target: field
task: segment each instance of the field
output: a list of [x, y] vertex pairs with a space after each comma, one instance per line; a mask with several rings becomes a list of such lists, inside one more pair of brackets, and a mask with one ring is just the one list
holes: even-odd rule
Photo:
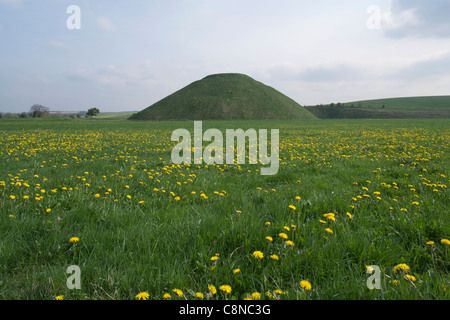
[[[178, 128], [193, 129], [193, 122], [135, 122], [123, 120], [57, 119], [1, 120], [0, 125], [0, 299], [127, 299], [146, 298], [158, 300], [167, 299], [281, 299], [421, 299], [450, 300], [450, 262], [449, 185], [450, 119], [377, 120], [219, 121], [204, 121], [203, 128], [280, 129], [280, 169], [275, 176], [261, 176], [260, 165], [173, 165], [171, 161], [171, 132]], [[69, 290], [66, 283], [70, 275], [65, 271], [74, 264], [81, 269], [81, 289]], [[372, 275], [368, 266], [378, 266], [380, 271], [380, 289], [369, 290], [367, 283]]]
[[317, 117], [325, 119], [349, 119], [362, 118], [367, 119], [372, 118], [381, 119], [398, 118], [402, 119], [421, 118], [450, 118], [450, 96], [424, 96], [420, 97], [408, 97], [368, 100], [363, 101], [347, 102], [342, 104], [311, 106], [305, 108]]

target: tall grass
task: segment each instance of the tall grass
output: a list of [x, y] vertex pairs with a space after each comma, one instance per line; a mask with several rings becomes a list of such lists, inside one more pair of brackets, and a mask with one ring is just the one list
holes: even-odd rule
[[[280, 128], [280, 171], [275, 176], [260, 176], [260, 165], [173, 165], [170, 160], [171, 150], [175, 143], [170, 141], [171, 132], [178, 128], [193, 129], [192, 122], [142, 122], [87, 120], [0, 121], [0, 280], [0, 297], [4, 299], [53, 299], [61, 294], [66, 299], [134, 299], [139, 292], [148, 292], [151, 299], [162, 299], [167, 292], [171, 299], [198, 299], [194, 294], [203, 293], [203, 299], [243, 299], [255, 292], [261, 293], [263, 299], [449, 299], [450, 246], [441, 240], [450, 238], [448, 195], [450, 134], [448, 120], [340, 121], [204, 121], [204, 128]], [[68, 290], [66, 268], [77, 264], [81, 270], [82, 290]], [[371, 264], [381, 268], [381, 290], [368, 290], [366, 283], [369, 275], [365, 270]], [[408, 264], [413, 281], [392, 270], [400, 263]], [[302, 279], [311, 283], [311, 291], [299, 286]], [[233, 290], [229, 294], [218, 288], [228, 284]], [[214, 285], [218, 292], [213, 295], [207, 285]], [[259, 259], [252, 254], [261, 251], [265, 258]], [[173, 289], [183, 290], [183, 297], [178, 297]], [[79, 237], [79, 242], [70, 242], [71, 237]]]

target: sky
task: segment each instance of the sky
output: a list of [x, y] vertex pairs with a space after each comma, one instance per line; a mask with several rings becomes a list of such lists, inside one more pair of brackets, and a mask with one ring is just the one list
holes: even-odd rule
[[41, 104], [53, 111], [83, 111], [96, 106], [103, 112], [139, 111], [195, 81], [216, 73], [243, 73], [278, 90], [303, 105], [311, 105], [393, 97], [437, 95], [450, 95], [450, 0], [444, 0], [197, 0], [79, 0], [0, 0], [0, 112], [26, 112], [34, 104]]

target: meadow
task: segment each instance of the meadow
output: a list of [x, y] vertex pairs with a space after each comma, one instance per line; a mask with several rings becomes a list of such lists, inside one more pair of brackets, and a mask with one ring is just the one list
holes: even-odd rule
[[[54, 119], [0, 119], [0, 299], [115, 299], [194, 300], [239, 299], [310, 300], [341, 299], [421, 299], [450, 300], [450, 255], [449, 192], [450, 119], [434, 119], [231, 121], [203, 121], [204, 128], [280, 129], [280, 168], [275, 176], [261, 176], [260, 165], [174, 165], [171, 161], [171, 150], [177, 144], [169, 139], [174, 129], [182, 128], [193, 129], [193, 122], [138, 122], [122, 120]], [[66, 269], [72, 265], [80, 266], [81, 274], [81, 289], [68, 290]], [[370, 265], [380, 268], [380, 288], [371, 290], [367, 285], [371, 269]]]

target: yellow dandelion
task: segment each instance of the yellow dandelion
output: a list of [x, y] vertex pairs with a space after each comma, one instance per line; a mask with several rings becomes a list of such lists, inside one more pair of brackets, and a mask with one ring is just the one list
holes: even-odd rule
[[141, 300], [141, 299], [143, 300], [147, 300], [149, 298], [149, 294], [146, 292], [142, 292], [136, 295], [136, 299]]
[[232, 286], [227, 285], [223, 285], [219, 287], [220, 291], [221, 289], [222, 291], [227, 293], [230, 294], [232, 290], [231, 287]]
[[264, 254], [260, 251], [255, 251], [254, 253], [253, 251], [253, 256], [257, 259], [262, 259], [264, 258]]
[[260, 300], [261, 296], [262, 295], [258, 292], [253, 292], [251, 296], [253, 300]]
[[300, 283], [300, 287], [305, 289], [306, 290], [311, 290], [312, 288], [311, 283], [305, 280], [302, 280]]
[[216, 290], [215, 286], [211, 285], [208, 285], [208, 289], [214, 296], [217, 292], [217, 288]]
[[64, 300], [64, 296], [62, 295], [58, 295], [60, 296], [56, 296], [55, 299], [56, 300]]
[[406, 278], [412, 281], [413, 282], [417, 281], [415, 280], [417, 279], [413, 276], [409, 275], [405, 275], [405, 279]]
[[8, 197], [12, 200], [16, 199], [17, 198], [13, 195], [11, 195]]
[[267, 236], [266, 238], [265, 236], [265, 239], [271, 242], [273, 241], [273, 238], [271, 236]]
[[240, 269], [238, 268], [233, 270], [233, 274], [237, 274], [240, 273]]
[[411, 269], [410, 268], [407, 264], [399, 264], [393, 268], [394, 273], [397, 273], [399, 270], [407, 272]]
[[450, 245], [450, 240], [446, 239], [442, 239], [441, 242], [441, 244]]
[[435, 244], [434, 241], [429, 241], [425, 244], [430, 245], [434, 245]]
[[78, 242], [79, 240], [79, 238], [77, 237], [73, 237], [69, 239], [69, 242], [74, 243]]
[[326, 228], [325, 231], [331, 234], [333, 233], [333, 230], [329, 229], [331, 228]]
[[179, 297], [182, 297], [183, 296], [183, 292], [179, 289], [176, 289], [176, 288], [171, 291], [175, 292]]
[[270, 257], [271, 259], [276, 260], [277, 260], [278, 262], [279, 258], [276, 254], [272, 254]]
[[214, 256], [210, 258], [211, 261], [215, 261], [219, 259], [219, 257], [218, 256]]
[[204, 294], [200, 292], [197, 292], [196, 295], [197, 298], [202, 299], [204, 298]]
[[170, 299], [171, 297], [169, 293], [165, 293], [163, 296], [163, 299]]
[[295, 211], [296, 209], [297, 208], [293, 205], [289, 205], [289, 208]]
[[292, 246], [293, 247], [294, 246], [294, 242], [289, 240], [287, 241], [286, 242], [287, 247], [288, 246]]
[[50, 207], [49, 209], [48, 207], [46, 210], [46, 213], [50, 213], [51, 211]]
[[279, 233], [279, 237], [283, 238], [284, 239], [288, 239], [288, 236], [284, 233]]

